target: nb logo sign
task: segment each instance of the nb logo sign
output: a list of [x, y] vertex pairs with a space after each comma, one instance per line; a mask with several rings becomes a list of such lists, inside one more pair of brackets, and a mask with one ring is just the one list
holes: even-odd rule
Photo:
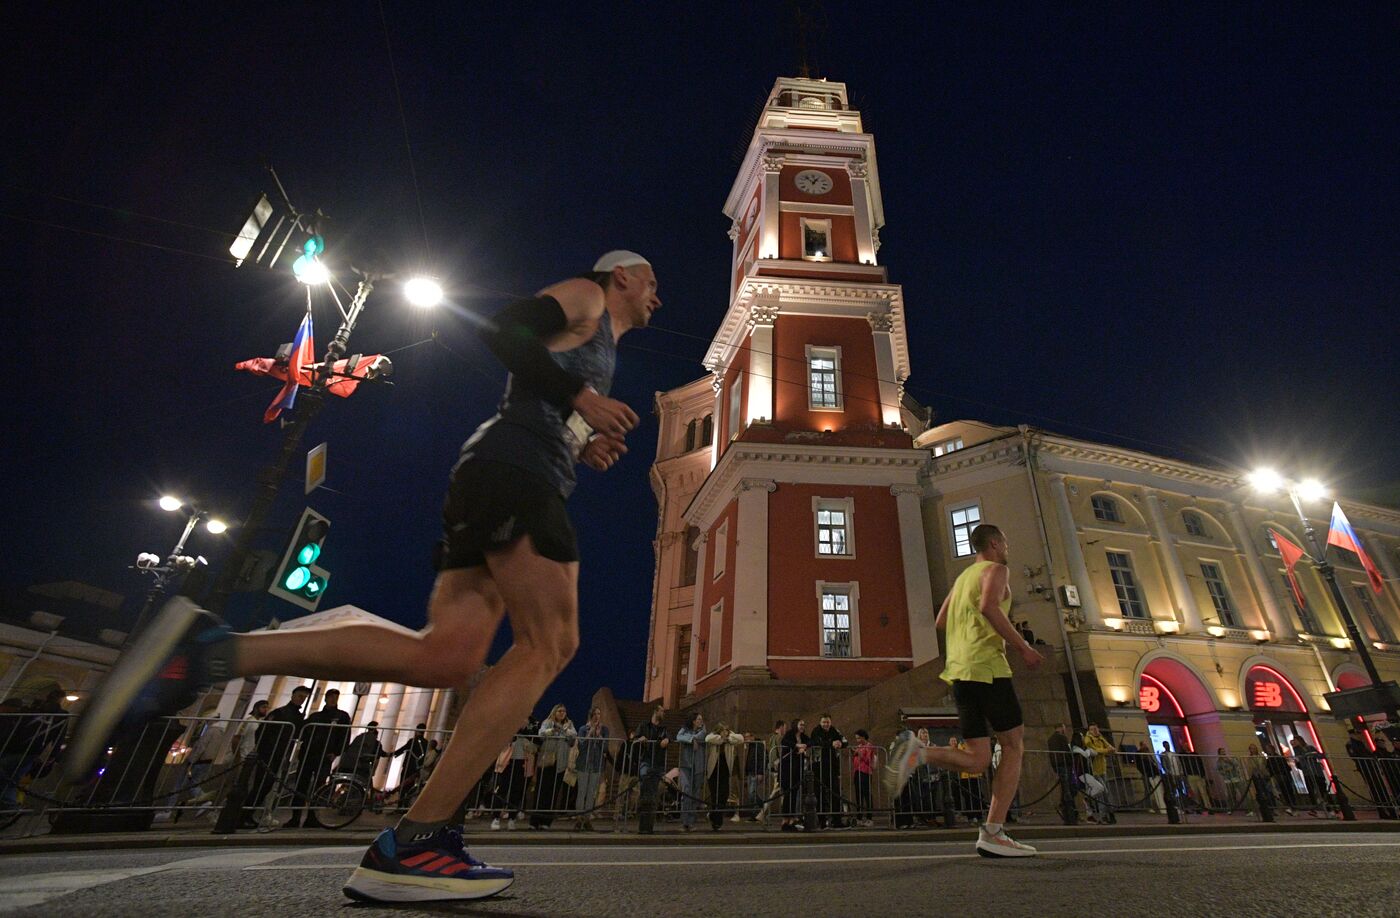
[[1253, 687], [1254, 695], [1253, 699], [1255, 707], [1264, 708], [1279, 708], [1283, 706], [1282, 688], [1278, 683], [1270, 682], [1256, 682]]
[[1139, 705], [1140, 709], [1148, 713], [1155, 713], [1161, 708], [1160, 691], [1156, 686], [1140, 686]]

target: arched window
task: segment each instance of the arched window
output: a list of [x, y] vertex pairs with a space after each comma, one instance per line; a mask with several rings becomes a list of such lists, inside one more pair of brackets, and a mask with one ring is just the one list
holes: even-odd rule
[[696, 432], [697, 422], [693, 419], [687, 424], [684, 451], [687, 453], [696, 448]]
[[1182, 518], [1185, 530], [1192, 536], [1202, 538], [1208, 537], [1204, 522], [1199, 514], [1193, 511], [1188, 510], [1182, 512]]
[[687, 526], [684, 533], [684, 537], [686, 549], [685, 559], [680, 586], [694, 585], [696, 579], [698, 563], [698, 544], [699, 530], [693, 526]]
[[1090, 499], [1095, 519], [1106, 522], [1123, 523], [1123, 518], [1115, 498], [1104, 495], [1095, 495]]
[[712, 413], [705, 416], [702, 423], [701, 441], [700, 446], [709, 446], [713, 444], [714, 420]]

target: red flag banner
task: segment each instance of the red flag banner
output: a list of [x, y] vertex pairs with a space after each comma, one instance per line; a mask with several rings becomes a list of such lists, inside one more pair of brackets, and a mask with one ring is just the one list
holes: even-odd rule
[[1303, 549], [1282, 535], [1277, 530], [1270, 528], [1270, 533], [1285, 563], [1287, 577], [1296, 602], [1300, 608], [1305, 608], [1305, 599], [1296, 576], [1295, 565], [1305, 554]]
[[1375, 563], [1365, 551], [1358, 534], [1352, 526], [1338, 503], [1334, 502], [1334, 506], [1328, 532], [1327, 543], [1352, 552], [1356, 555], [1367, 576], [1373, 591], [1378, 594], [1383, 593], [1383, 578]]

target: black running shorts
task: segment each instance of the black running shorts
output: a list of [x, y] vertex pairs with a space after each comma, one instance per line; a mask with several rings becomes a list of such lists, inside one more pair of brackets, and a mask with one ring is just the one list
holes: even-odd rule
[[459, 464], [453, 471], [443, 511], [444, 536], [434, 551], [434, 563], [437, 571], [485, 566], [487, 552], [506, 548], [524, 535], [529, 535], [537, 552], [543, 557], [563, 563], [578, 561], [576, 538], [562, 496], [544, 478], [507, 464], [483, 460], [469, 460]]
[[1005, 732], [1022, 725], [1023, 721], [1022, 711], [1010, 678], [996, 678], [992, 683], [958, 680], [953, 681], [953, 693], [958, 712], [962, 736], [966, 739], [989, 737], [988, 725], [994, 732]]

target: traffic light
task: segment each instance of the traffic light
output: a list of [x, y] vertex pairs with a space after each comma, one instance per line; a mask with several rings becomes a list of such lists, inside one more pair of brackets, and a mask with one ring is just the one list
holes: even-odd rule
[[309, 285], [318, 285], [326, 282], [329, 276], [325, 267], [319, 260], [320, 255], [324, 252], [325, 246], [323, 238], [319, 235], [313, 235], [303, 244], [303, 254], [293, 262], [292, 268], [294, 276], [302, 283]]
[[323, 543], [329, 531], [329, 520], [310, 508], [305, 508], [267, 592], [311, 611], [315, 610], [325, 590], [330, 573], [316, 564], [321, 555]]

